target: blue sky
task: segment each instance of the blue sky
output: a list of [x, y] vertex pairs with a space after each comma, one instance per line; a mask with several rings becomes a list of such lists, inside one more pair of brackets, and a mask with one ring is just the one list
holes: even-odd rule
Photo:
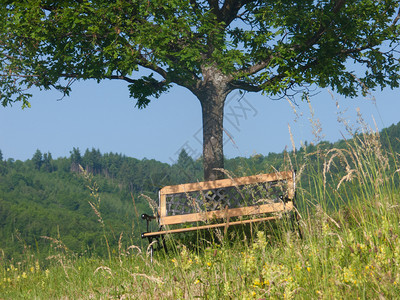
[[[105, 81], [99, 84], [94, 81], [74, 82], [71, 95], [59, 101], [61, 95], [55, 91], [35, 91], [31, 101], [32, 107], [22, 110], [19, 104], [7, 108], [0, 107], [0, 147], [6, 159], [11, 158], [22, 160], [31, 159], [37, 148], [43, 152], [50, 152], [54, 158], [68, 156], [73, 147], [79, 147], [82, 153], [88, 148], [94, 147], [103, 153], [114, 152], [141, 159], [145, 157], [169, 163], [176, 161], [178, 153], [183, 147], [196, 158], [201, 154], [201, 109], [198, 100], [186, 89], [176, 86], [158, 99], [154, 99], [146, 109], [140, 110], [134, 107], [135, 101], [128, 96], [127, 83], [119, 81]], [[266, 155], [270, 152], [281, 152], [285, 147], [292, 148], [288, 126], [289, 124], [297, 148], [304, 141], [315, 142], [309, 105], [305, 102], [297, 101], [296, 114], [287, 100], [274, 101], [260, 94], [250, 93], [241, 98], [238, 92], [234, 92], [229, 95], [225, 110], [225, 124], [226, 134], [225, 155], [229, 158], [240, 156], [248, 156], [258, 153]], [[338, 114], [348, 122], [354, 129], [358, 127], [356, 110], [358, 106], [364, 118], [371, 128], [375, 128], [374, 120], [379, 129], [395, 124], [400, 121], [400, 113], [399, 90], [385, 90], [381, 92], [373, 92], [370, 96], [351, 99], [332, 94], [327, 89], [317, 89], [318, 94], [311, 98], [311, 105], [314, 112], [313, 120], [320, 122], [324, 140], [335, 141], [347, 135], [343, 123], [337, 122]], [[340, 104], [337, 110], [336, 101]]]

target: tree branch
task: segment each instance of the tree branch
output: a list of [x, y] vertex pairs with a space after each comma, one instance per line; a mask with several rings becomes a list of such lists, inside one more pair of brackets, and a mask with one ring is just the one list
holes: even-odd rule
[[218, 15], [220, 11], [219, 7], [218, 0], [207, 0], [208, 4], [209, 4], [210, 10], [214, 10], [214, 12], [217, 16]]
[[247, 82], [238, 80], [236, 81], [232, 81], [230, 84], [232, 90], [237, 89], [246, 90], [244, 91], [253, 92], [258, 92], [262, 90], [260, 86], [258, 85], [253, 85]]
[[139, 57], [138, 64], [155, 72], [156, 72], [162, 76], [162, 77], [167, 78], [168, 74], [169, 73], [162, 68], [158, 66], [153, 64], [149, 61], [140, 53], [139, 52]]
[[230, 24], [237, 16], [238, 12], [243, 5], [243, 1], [227, 0], [226, 0], [223, 5], [221, 9], [221, 21], [223, 21], [226, 25], [226, 26]]
[[392, 28], [396, 26], [396, 24], [400, 18], [400, 9], [399, 9], [397, 14], [390, 27], [392, 27]]
[[217, 17], [218, 22], [224, 22], [226, 28], [235, 18], [239, 17], [237, 15], [240, 9], [246, 4], [251, 2], [251, 0], [225, 0], [221, 8], [219, 6], [219, 1], [217, 0], [207, 0], [207, 1], [209, 5], [210, 9]]
[[112, 75], [111, 74], [110, 79], [114, 79], [123, 80], [129, 83], [134, 83], [135, 81], [135, 80], [126, 76], [122, 75]]
[[241, 8], [253, 1], [251, 0], [238, 0], [240, 1], [234, 0], [226, 0], [223, 5], [220, 11], [221, 11], [222, 21], [228, 26], [234, 19], [238, 17], [238, 14]]
[[254, 66], [249, 67], [245, 73], [251, 75], [252, 75], [260, 71], [266, 67], [267, 67], [270, 62], [270, 61], [275, 57], [271, 55], [269, 58], [258, 64], [252, 65]]

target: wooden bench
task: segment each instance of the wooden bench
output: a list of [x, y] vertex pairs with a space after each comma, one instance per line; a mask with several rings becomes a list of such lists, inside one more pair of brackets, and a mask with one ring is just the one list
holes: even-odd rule
[[[281, 217], [283, 213], [294, 212], [297, 217], [295, 206], [295, 172], [285, 171], [244, 177], [192, 183], [163, 187], [159, 192], [159, 204], [157, 216], [142, 215], [142, 219], [147, 220], [147, 232], [142, 233], [142, 238], [148, 238], [150, 245], [154, 238], [162, 237], [163, 245], [165, 249], [164, 235], [169, 234], [224, 227], [226, 232], [228, 226], [273, 220]], [[158, 221], [158, 230], [154, 231], [149, 230], [149, 226], [152, 220]], [[192, 223], [192, 227], [181, 227], [187, 223]]]

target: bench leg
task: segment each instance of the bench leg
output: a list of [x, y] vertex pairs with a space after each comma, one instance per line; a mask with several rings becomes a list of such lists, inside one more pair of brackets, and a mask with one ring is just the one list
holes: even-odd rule
[[153, 245], [150, 245], [150, 260], [152, 264], [153, 262], [154, 249]]
[[148, 249], [150, 253], [150, 259], [152, 263], [153, 261], [154, 248], [152, 243], [153, 241], [153, 237], [147, 237], [149, 244], [148, 248], [151, 248], [149, 249]]
[[[166, 253], [168, 252], [165, 239], [165, 235], [161, 235], [161, 237], [159, 236], [152, 237], [148, 237], [148, 241], [150, 246], [150, 250], [151, 262], [153, 261], [153, 257], [154, 253], [155, 250], [160, 250], [162, 247]], [[153, 243], [154, 239], [157, 241], [157, 248], [155, 249], [154, 247], [152, 243]], [[159, 231], [161, 231], [163, 227], [164, 226], [160, 226]], [[161, 238], [161, 242], [160, 240]]]
[[169, 253], [168, 252], [165, 239], [165, 235], [162, 235], [161, 238], [162, 247], [164, 248], [165, 253]]
[[291, 213], [291, 218], [290, 216], [291, 222], [291, 224], [294, 230], [296, 230], [297, 229], [300, 239], [303, 239], [303, 234], [302, 234], [299, 221], [300, 221], [300, 215], [298, 213], [296, 206], [294, 206], [294, 210]]
[[[161, 245], [160, 247], [160, 243], [159, 236], [157, 239], [159, 247], [158, 248], [160, 249], [162, 247], [164, 250], [166, 254], [168, 252], [165, 239], [165, 235], [163, 235], [165, 234], [161, 235]], [[162, 224], [159, 228], [159, 231], [162, 231], [163, 228]]]

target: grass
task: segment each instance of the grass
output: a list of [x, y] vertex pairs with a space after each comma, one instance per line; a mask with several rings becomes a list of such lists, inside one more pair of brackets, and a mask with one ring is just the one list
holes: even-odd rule
[[26, 252], [26, 259], [21, 262], [0, 260], [0, 299], [49, 299], [53, 298], [74, 299], [110, 298], [127, 299], [192, 299], [196, 298], [223, 299], [379, 299], [394, 298], [400, 294], [400, 213], [399, 165], [397, 153], [385, 153], [379, 145], [379, 134], [368, 131], [348, 142], [345, 149], [318, 149], [315, 153], [295, 154], [288, 155], [289, 164], [297, 167], [302, 181], [298, 183], [297, 198], [303, 217], [300, 224], [304, 237], [300, 239], [283, 220], [272, 226], [268, 224], [253, 225], [250, 236], [243, 234], [243, 229], [230, 229], [226, 237], [220, 232], [213, 233], [214, 239], [197, 238], [202, 247], [191, 247], [182, 243], [176, 238], [169, 240], [171, 252], [157, 252], [151, 264], [146, 247], [137, 247], [124, 240], [122, 235], [117, 249], [107, 248], [109, 255], [106, 259], [76, 255], [72, 253], [57, 239], [48, 239], [54, 246], [46, 261], [38, 261], [34, 254]]

